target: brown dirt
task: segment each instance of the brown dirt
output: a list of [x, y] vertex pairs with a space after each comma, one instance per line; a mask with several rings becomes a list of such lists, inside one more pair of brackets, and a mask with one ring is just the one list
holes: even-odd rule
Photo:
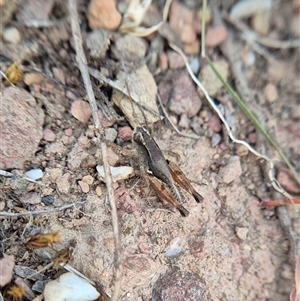
[[[273, 199], [275, 194], [266, 175], [266, 168], [253, 154], [229, 141], [220, 121], [188, 76], [186, 70], [162, 40], [139, 38], [136, 47], [121, 44], [122, 35], [115, 31], [103, 34], [111, 42], [97, 52], [91, 42], [87, 48], [86, 42], [91, 31], [88, 24], [88, 2], [79, 1], [82, 34], [89, 66], [99, 69], [104, 76], [115, 79], [142, 66], [148, 50], [147, 64], [171, 119], [182, 132], [200, 135], [201, 139], [195, 140], [177, 135], [166, 122], [160, 122], [154, 126], [153, 136], [162, 150], [176, 153], [177, 162], [204, 199], [199, 205], [186, 193], [184, 206], [190, 211], [189, 217], [182, 217], [178, 212], [159, 201], [153, 191], [144, 185], [137, 172], [133, 177], [114, 184], [123, 251], [123, 273], [121, 301], [226, 300], [262, 300], [287, 301], [294, 286], [294, 268], [289, 257], [290, 239], [282, 227], [275, 209], [261, 210], [260, 202]], [[27, 0], [22, 4], [16, 5], [1, 24], [1, 32], [13, 25], [19, 32], [22, 39], [14, 44], [1, 39], [1, 70], [5, 71], [14, 60], [18, 62], [25, 75], [38, 73], [44, 76], [29, 77], [31, 82], [18, 82], [15, 88], [1, 85], [1, 102], [9, 101], [22, 108], [22, 113], [14, 109], [1, 115], [0, 124], [10, 129], [1, 134], [1, 168], [14, 173], [14, 178], [0, 177], [0, 210], [4, 212], [20, 212], [49, 209], [74, 202], [75, 206], [59, 212], [36, 215], [31, 220], [27, 217], [1, 217], [0, 230], [2, 253], [15, 256], [16, 267], [30, 268], [36, 271], [49, 263], [55, 252], [48, 248], [29, 250], [23, 244], [33, 233], [60, 231], [61, 241], [55, 244], [56, 249], [67, 247], [75, 240], [76, 246], [69, 264], [91, 279], [101, 284], [105, 292], [110, 295], [113, 289], [114, 261], [114, 243], [110, 211], [105, 185], [97, 176], [96, 165], [102, 165], [102, 155], [96, 143], [89, 110], [82, 111], [86, 104], [86, 95], [80, 73], [77, 68], [71, 30], [67, 17], [67, 4], [63, 1], [47, 1], [47, 6], [39, 5], [33, 13], [28, 8], [34, 6], [35, 0]], [[300, 166], [299, 48], [283, 49], [268, 49], [271, 59], [261, 56], [242, 40], [240, 32], [226, 22], [226, 32], [233, 32], [240, 46], [239, 55], [252, 95], [257, 114], [265, 121], [265, 127], [279, 143], [299, 172]], [[265, 148], [270, 157], [279, 157], [262, 140], [252, 124], [235, 105], [224, 88], [209, 81], [211, 94], [223, 102], [232, 102], [228, 107], [237, 137], [250, 142], [254, 147]], [[296, 28], [287, 26], [284, 21], [295, 22], [300, 10], [296, 1], [288, 1], [274, 9], [268, 35], [282, 40], [300, 36]], [[123, 147], [131, 148], [131, 142], [126, 142], [119, 137], [128, 135], [130, 125], [115, 106], [118, 115], [111, 121], [99, 113], [101, 120], [112, 139]], [[207, 55], [223, 69], [232, 85], [236, 82], [228, 59], [221, 52], [218, 44], [207, 49]], [[42, 272], [43, 278], [23, 281], [34, 295], [41, 293], [46, 282], [56, 278], [62, 271], [52, 268]], [[188, 21], [181, 41], [186, 51], [195, 47], [194, 37], [200, 39], [197, 23]], [[39, 184], [31, 183], [20, 178], [24, 171], [39, 167], [45, 173]], [[21, 23], [40, 15], [42, 20], [63, 20], [52, 26], [37, 28], [31, 26], [25, 27]], [[300, 206], [289, 205], [288, 213], [299, 239]], [[183, 15], [189, 16], [200, 9], [200, 1], [183, 1], [180, 7], [170, 10], [175, 15], [183, 4], [187, 9]], [[132, 160], [115, 153], [110, 149], [109, 162], [115, 166], [132, 164]], [[100, 89], [112, 104], [113, 90], [92, 78], [96, 96]], [[298, 194], [299, 189], [291, 177], [284, 177], [286, 188]], [[154, 1], [150, 10], [155, 17], [162, 9], [162, 1]], [[201, 59], [199, 77], [209, 76]], [[219, 7], [228, 11], [235, 1], [229, 1]], [[26, 278], [15, 268], [13, 277]], [[276, 167], [286, 174], [283, 163]], [[213, 28], [213, 9], [211, 19], [207, 25]], [[109, 107], [99, 103], [99, 111]], [[192, 55], [199, 60], [199, 49]], [[22, 299], [33, 300], [28, 293]], [[254, 55], [254, 62], [250, 64], [248, 59]], [[117, 5], [122, 12], [122, 0]], [[39, 289], [33, 288], [39, 280]], [[166, 69], [165, 59], [171, 67]], [[3, 7], [12, 5], [8, 1]]]

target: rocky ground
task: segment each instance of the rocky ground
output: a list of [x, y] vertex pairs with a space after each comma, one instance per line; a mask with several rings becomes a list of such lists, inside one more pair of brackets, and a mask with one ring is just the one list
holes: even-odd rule
[[[159, 200], [151, 188], [145, 186], [135, 161], [109, 147], [108, 160], [111, 166], [132, 166], [135, 170], [113, 183], [123, 254], [123, 273], [120, 301], [258, 300], [286, 301], [295, 286], [295, 264], [300, 232], [300, 210], [297, 204], [263, 209], [260, 202], [284, 198], [274, 191], [268, 176], [268, 165], [242, 145], [232, 143], [221, 121], [191, 78], [180, 55], [169, 46], [171, 42], [180, 46], [188, 57], [191, 68], [217, 103], [222, 105], [235, 136], [276, 160], [276, 179], [290, 194], [299, 195], [300, 189], [291, 172], [239, 108], [200, 55], [201, 31], [201, 1], [172, 1], [167, 22], [159, 30], [145, 37], [133, 36], [130, 28], [122, 35], [120, 27], [129, 1], [83, 0], [78, 3], [81, 33], [88, 66], [99, 71], [102, 79], [90, 76], [97, 101], [97, 111], [107, 139], [128, 150], [132, 148], [131, 139], [133, 127], [141, 123], [153, 126], [153, 136], [159, 147], [175, 160], [204, 199], [201, 204], [185, 193], [185, 208], [191, 213], [185, 218], [173, 208]], [[1, 260], [0, 266], [1, 286], [13, 281], [24, 288], [23, 300], [32, 300], [44, 291], [45, 284], [63, 273], [65, 269], [52, 266], [43, 270], [58, 254], [50, 247], [53, 241], [56, 250], [73, 247], [68, 263], [90, 279], [97, 282], [108, 295], [112, 294], [114, 282], [114, 240], [110, 208], [104, 181], [96, 169], [104, 164], [93, 125], [92, 113], [77, 63], [67, 1], [41, 0], [5, 1], [1, 4], [1, 69], [11, 81], [4, 78], [1, 85], [0, 144], [0, 168], [14, 176], [0, 176]], [[234, 87], [270, 134], [278, 143], [298, 172], [300, 168], [300, 114], [299, 99], [300, 89], [299, 72], [300, 2], [296, 0], [281, 2], [265, 1], [263, 6], [232, 1], [210, 1], [206, 18], [206, 53], [226, 80]], [[159, 121], [157, 115], [133, 105], [113, 84], [126, 81], [131, 97], [136, 97], [159, 114], [164, 114], [156, 101], [157, 92], [171, 122], [184, 134], [198, 136], [192, 139], [176, 133], [166, 118]], [[142, 32], [161, 21], [165, 2], [159, 0], [152, 3], [139, 27]], [[26, 242], [38, 232], [54, 234], [43, 248], [36, 248]], [[38, 175], [37, 183], [24, 178], [25, 172], [35, 170]], [[1, 291], [9, 301], [7, 286]], [[30, 279], [25, 278], [42, 269]]]

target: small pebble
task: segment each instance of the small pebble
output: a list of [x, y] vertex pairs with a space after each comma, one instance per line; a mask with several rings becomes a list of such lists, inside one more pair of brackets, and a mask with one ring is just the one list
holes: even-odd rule
[[88, 185], [92, 185], [94, 181], [94, 179], [91, 175], [87, 175], [83, 177], [82, 180], [84, 182], [88, 184]]
[[[111, 167], [110, 166], [112, 177], [113, 182], [115, 182], [126, 179], [133, 175], [133, 171], [134, 171], [132, 167], [127, 166]], [[105, 181], [104, 169], [103, 166], [97, 165], [97, 167], [96, 168], [100, 178], [104, 183]]]
[[70, 128], [66, 129], [65, 129], [64, 133], [65, 131], [65, 133], [68, 137], [72, 136], [73, 132], [74, 131]]
[[256, 142], [256, 133], [254, 132], [255, 133], [250, 133], [248, 137], [248, 142], [251, 144], [255, 144]]
[[5, 29], [3, 33], [3, 38], [6, 42], [14, 44], [16, 44], [20, 42], [21, 38], [20, 34], [17, 28], [13, 27], [9, 27]]
[[96, 189], [96, 193], [98, 197], [102, 196], [103, 192], [102, 188], [99, 186], [97, 186]]
[[167, 257], [171, 258], [179, 255], [182, 250], [182, 248], [177, 244], [180, 242], [180, 238], [178, 237], [176, 237], [173, 241], [173, 242], [169, 248], [167, 249], [165, 253], [166, 257]]
[[44, 80], [44, 76], [42, 74], [35, 72], [31, 72], [33, 73], [27, 73], [25, 74], [23, 79], [24, 83], [28, 86], [30, 86], [34, 84], [38, 84], [42, 82]]
[[211, 142], [212, 147], [214, 147], [218, 145], [220, 143], [221, 139], [221, 135], [218, 133], [214, 133], [212, 137]]
[[0, 211], [3, 211], [5, 208], [5, 202], [4, 201], [0, 201]]
[[94, 287], [82, 278], [72, 273], [69, 272], [62, 275], [55, 280], [48, 282], [45, 287], [44, 293], [44, 297], [45, 301], [87, 301], [96, 300], [100, 295]]
[[54, 142], [56, 140], [56, 136], [54, 132], [51, 129], [47, 128], [43, 130], [43, 139], [46, 141], [50, 142]]
[[43, 197], [42, 196], [41, 202], [45, 204], [47, 206], [52, 205], [54, 202], [54, 197], [52, 195], [48, 195]]
[[88, 193], [89, 191], [89, 185], [86, 183], [82, 181], [78, 181], [78, 183], [83, 193]]
[[28, 170], [30, 171], [25, 172], [25, 176], [35, 181], [42, 178], [43, 176], [43, 171], [40, 169], [31, 169], [33, 170]]
[[118, 137], [120, 138], [124, 141], [131, 141], [133, 131], [132, 130], [129, 126], [126, 126], [118, 128]]
[[110, 42], [108, 35], [108, 31], [105, 30], [101, 28], [98, 28], [88, 34], [86, 41], [87, 46], [90, 51], [91, 56], [95, 58], [102, 58], [105, 56], [106, 52], [109, 48]]
[[256, 189], [255, 188], [255, 186], [252, 182], [251, 184], [247, 186], [247, 189], [252, 190]]
[[180, 117], [179, 126], [184, 129], [188, 129], [189, 127], [189, 118], [185, 115], [187, 114], [182, 114]]
[[189, 63], [189, 65], [194, 74], [197, 74], [199, 72], [200, 66], [200, 62], [198, 57], [193, 57]]
[[248, 155], [249, 151], [247, 147], [244, 145], [239, 145], [236, 150], [236, 154], [240, 157], [242, 157]]
[[212, 115], [208, 122], [208, 127], [212, 129], [213, 131], [213, 132], [217, 133], [221, 131], [222, 128], [221, 123], [221, 122], [218, 116], [214, 114], [215, 115]]
[[111, 141], [113, 141], [117, 138], [118, 134], [118, 132], [113, 128], [106, 128], [105, 130], [104, 128], [105, 134], [105, 138]]
[[89, 26], [92, 30], [98, 27], [113, 30], [117, 29], [121, 23], [122, 16], [121, 15], [116, 8], [116, 5], [114, 0], [91, 0], [89, 4], [87, 17], [88, 17]]
[[205, 46], [210, 47], [215, 47], [219, 45], [224, 41], [226, 40], [227, 36], [227, 31], [224, 25], [218, 25], [220, 26], [212, 27], [208, 27], [207, 32], [205, 38]]
[[167, 52], [168, 62], [170, 70], [171, 69], [178, 69], [184, 67], [185, 65], [184, 61], [180, 55], [174, 51], [171, 51], [171, 50]]
[[87, 102], [80, 100], [75, 100], [72, 104], [71, 109], [71, 113], [73, 117], [74, 117], [82, 123], [85, 124], [88, 122], [92, 114], [89, 104]]
[[277, 88], [274, 84], [270, 83], [268, 83], [265, 88], [264, 93], [265, 96], [267, 101], [270, 103], [272, 103], [276, 100], [278, 99], [278, 93]]
[[236, 227], [236, 233], [239, 238], [243, 240], [246, 240], [248, 232], [249, 232], [249, 229], [248, 228]]

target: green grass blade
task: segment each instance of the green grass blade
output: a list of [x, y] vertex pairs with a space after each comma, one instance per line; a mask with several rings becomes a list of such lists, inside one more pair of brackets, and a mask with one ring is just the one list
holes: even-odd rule
[[282, 159], [292, 172], [294, 175], [299, 185], [300, 185], [300, 177], [297, 173], [293, 166], [278, 144], [268, 133], [262, 126], [258, 120], [246, 105], [235, 91], [224, 79], [220, 74], [211, 61], [207, 58], [206, 59], [207, 61], [210, 66], [218, 78], [223, 84], [227, 90], [231, 95], [245, 115], [246, 115], [265, 138], [271, 146], [275, 147], [274, 148], [278, 153]]

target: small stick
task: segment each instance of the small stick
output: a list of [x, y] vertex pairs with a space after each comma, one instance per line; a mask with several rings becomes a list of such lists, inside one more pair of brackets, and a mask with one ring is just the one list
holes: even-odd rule
[[161, 95], [157, 94], [157, 97], [159, 101], [159, 103], [163, 112], [164, 116], [165, 116], [172, 127], [176, 132], [177, 133], [182, 136], [193, 139], [201, 139], [201, 137], [195, 134], [189, 134], [180, 132], [177, 128], [171, 121], [171, 120], [164, 107], [160, 96]]
[[99, 141], [102, 154], [106, 185], [111, 209], [111, 214], [113, 227], [115, 250], [115, 260], [114, 264], [115, 268], [115, 273], [114, 288], [111, 301], [117, 301], [119, 297], [121, 288], [122, 268], [122, 255], [120, 233], [119, 229], [116, 204], [112, 182], [112, 178], [110, 170], [110, 166], [108, 162], [107, 147], [104, 142], [100, 142], [102, 137], [104, 137], [104, 131], [99, 119], [96, 102], [88, 70], [87, 63], [82, 44], [82, 40], [77, 9], [77, 1], [73, 0], [68, 0], [72, 33], [76, 51], [76, 60], [81, 73], [86, 90], [89, 102], [92, 112], [93, 119], [96, 130], [96, 135]]
[[69, 208], [74, 207], [76, 206], [74, 205], [81, 205], [85, 203], [86, 202], [80, 202], [78, 203], [74, 203], [66, 205], [60, 206], [61, 207], [52, 208], [45, 210], [30, 211], [21, 213], [14, 213], [2, 211], [0, 212], [0, 216], [9, 217], [17, 217], [29, 215], [37, 215], [46, 213], [50, 213], [62, 211]]
[[289, 199], [285, 198], [285, 199], [276, 200], [268, 201], [262, 201], [260, 205], [264, 208], [268, 208], [278, 206], [294, 204], [300, 204], [300, 199]]

